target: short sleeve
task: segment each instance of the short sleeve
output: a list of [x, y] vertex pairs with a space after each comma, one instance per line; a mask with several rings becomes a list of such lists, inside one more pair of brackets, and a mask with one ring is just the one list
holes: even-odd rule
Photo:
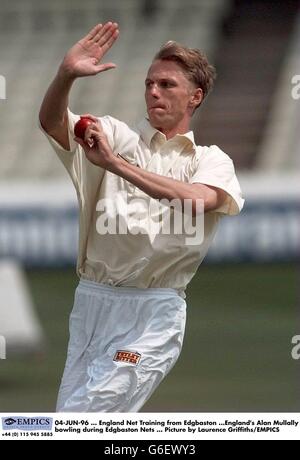
[[201, 151], [196, 153], [200, 155], [196, 168], [190, 180], [190, 183], [199, 183], [224, 190], [227, 194], [227, 198], [220, 208], [213, 211], [229, 215], [236, 215], [243, 209], [244, 201], [240, 185], [236, 176], [235, 169], [232, 161], [229, 156], [218, 147], [214, 145], [209, 147], [203, 147]]

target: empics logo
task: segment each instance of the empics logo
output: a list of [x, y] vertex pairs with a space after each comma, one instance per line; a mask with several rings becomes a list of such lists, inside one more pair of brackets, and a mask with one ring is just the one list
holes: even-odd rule
[[0, 335], [0, 359], [6, 359], [6, 341], [4, 336]]
[[53, 419], [48, 417], [32, 417], [16, 416], [11, 417], [2, 417], [2, 430], [19, 430], [32, 431], [39, 430], [46, 431], [51, 431], [52, 427]]
[[300, 75], [294, 75], [292, 78], [291, 82], [293, 86], [291, 93], [293, 99], [295, 100], [299, 100], [300, 98]]
[[6, 80], [4, 76], [2, 75], [0, 75], [0, 99], [6, 99]]
[[291, 354], [293, 359], [295, 360], [299, 360], [300, 358], [300, 335], [296, 335], [292, 338], [291, 343], [295, 345], [292, 350]]
[[12, 418], [8, 418], [4, 420], [6, 421], [5, 422], [7, 426], [8, 426], [12, 425], [16, 423], [16, 420]]

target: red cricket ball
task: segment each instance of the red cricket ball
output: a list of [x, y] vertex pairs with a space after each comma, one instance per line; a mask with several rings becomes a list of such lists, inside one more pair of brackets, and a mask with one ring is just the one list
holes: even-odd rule
[[89, 118], [87, 117], [80, 117], [80, 120], [77, 121], [74, 127], [74, 132], [75, 136], [84, 140], [85, 132], [86, 128], [91, 124], [94, 122]]

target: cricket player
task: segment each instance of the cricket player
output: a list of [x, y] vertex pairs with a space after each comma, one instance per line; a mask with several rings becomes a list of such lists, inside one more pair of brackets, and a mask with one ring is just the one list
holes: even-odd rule
[[[243, 206], [243, 199], [231, 159], [215, 145], [208, 147], [196, 146], [190, 124], [192, 116], [212, 87], [216, 72], [199, 50], [187, 48], [175, 42], [167, 42], [153, 59], [145, 79], [145, 95], [147, 115], [134, 129], [110, 116], [97, 117], [86, 113], [90, 121], [83, 139], [74, 135], [74, 126], [80, 117], [71, 112], [68, 101], [71, 88], [76, 78], [93, 76], [116, 67], [113, 63], [103, 63], [102, 58], [113, 45], [119, 36], [118, 23], [107, 22], [96, 26], [67, 52], [43, 100], [40, 111], [40, 126], [67, 170], [77, 191], [80, 214], [80, 231], [77, 270], [80, 278], [70, 319], [70, 337], [66, 364], [57, 402], [57, 412], [138, 412], [175, 363], [181, 351], [184, 333], [186, 313], [185, 290], [207, 252], [221, 216], [238, 214]], [[198, 238], [189, 239], [191, 226], [175, 232], [174, 215], [185, 217], [198, 224], [194, 228]], [[160, 220], [165, 221], [166, 214], [173, 219], [168, 231], [158, 231]], [[171, 204], [182, 205], [181, 209]]]

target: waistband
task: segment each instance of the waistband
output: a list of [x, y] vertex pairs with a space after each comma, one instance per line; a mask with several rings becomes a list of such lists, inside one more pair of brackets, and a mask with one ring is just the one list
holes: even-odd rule
[[92, 290], [100, 293], [104, 293], [114, 295], [121, 295], [144, 296], [163, 296], [167, 295], [176, 296], [180, 296], [179, 292], [175, 289], [169, 288], [141, 288], [116, 286], [112, 286], [105, 284], [99, 283], [84, 279], [80, 279], [79, 287], [87, 289], [90, 291]]

